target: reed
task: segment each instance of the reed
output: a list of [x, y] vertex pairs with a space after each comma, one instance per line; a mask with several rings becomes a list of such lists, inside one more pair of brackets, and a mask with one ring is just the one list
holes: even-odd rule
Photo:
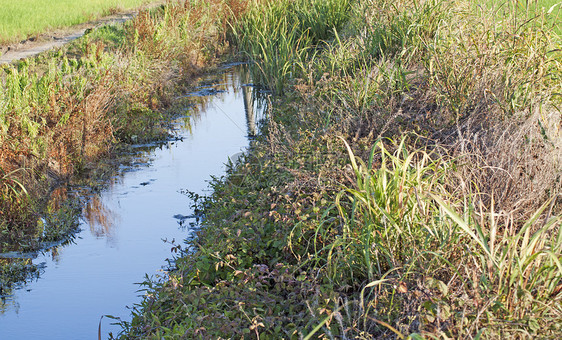
[[266, 85], [271, 89], [281, 94], [288, 80], [304, 76], [301, 67], [314, 53], [314, 49], [323, 41], [333, 37], [334, 33], [348, 20], [351, 5], [350, 1], [302, 1], [283, 1], [279, 2], [267, 1], [260, 5], [258, 1], [253, 3], [245, 16], [241, 19], [231, 24], [232, 29], [231, 33], [240, 51], [250, 58], [256, 69], [254, 73], [255, 80]]
[[[560, 302], [552, 298], [559, 294], [562, 274], [562, 239], [559, 216], [551, 214], [555, 197], [546, 202], [526, 220], [518, 220], [514, 212], [496, 212], [492, 207], [484, 207], [478, 193], [459, 197], [453, 196], [444, 184], [454, 171], [453, 163], [420, 150], [409, 152], [403, 139], [390, 154], [380, 141], [374, 147], [368, 162], [358, 159], [346, 144], [355, 180], [336, 196], [333, 209], [337, 209], [341, 226], [323, 220], [315, 232], [313, 241], [324, 240], [322, 250], [314, 254], [327, 262], [316, 261], [338, 286], [367, 282], [361, 290], [362, 309], [354, 322], [371, 319], [363, 327], [377, 319], [387, 323], [383, 328], [405, 329], [410, 328], [390, 317], [392, 309], [409, 309], [405, 304], [418, 304], [420, 331], [438, 323], [447, 323], [440, 331], [458, 337], [484, 332], [489, 337], [516, 335], [521, 332], [554, 336], [560, 330], [550, 325], [560, 318]], [[430, 302], [414, 297], [421, 284], [426, 289], [439, 291], [438, 297]], [[388, 301], [385, 294], [394, 295], [399, 294], [402, 298]], [[467, 330], [461, 326], [469, 321]], [[340, 231], [332, 237], [334, 229]], [[327, 211], [326, 216], [334, 215]]]

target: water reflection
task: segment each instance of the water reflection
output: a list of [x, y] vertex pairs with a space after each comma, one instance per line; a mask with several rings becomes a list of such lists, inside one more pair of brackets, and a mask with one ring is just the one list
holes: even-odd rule
[[[192, 94], [186, 96], [190, 103], [185, 116], [177, 120], [174, 126], [176, 137], [167, 143], [139, 145], [133, 148], [134, 157], [129, 163], [122, 165], [112, 179], [92, 190], [59, 188], [51, 193], [51, 208], [62, 207], [64, 201], [76, 193], [82, 198], [82, 230], [72, 246], [56, 246], [27, 259], [12, 259], [24, 265], [34, 263], [33, 268], [43, 268], [22, 282], [32, 282], [23, 289], [0, 293], [4, 298], [0, 299], [0, 338], [95, 338], [100, 316], [106, 314], [126, 317], [130, 311], [124, 307], [138, 301], [137, 287], [134, 283], [142, 280], [145, 273], [154, 273], [166, 263], [165, 259], [171, 257], [170, 246], [161, 239], [178, 241], [190, 237], [192, 223], [197, 221], [198, 215], [189, 208], [189, 199], [177, 190], [186, 189], [203, 195], [208, 186], [208, 178], [224, 173], [228, 157], [246, 148], [250, 138], [256, 135], [265, 116], [266, 101], [262, 91], [251, 83], [251, 78], [243, 72], [226, 72], [207, 80]], [[109, 321], [103, 325], [102, 336], [113, 329]]]
[[92, 235], [98, 238], [107, 237], [110, 242], [114, 236], [115, 219], [116, 219], [114, 212], [105, 206], [99, 195], [93, 195], [87, 202], [83, 210], [83, 216], [89, 225], [89, 229]]
[[247, 123], [248, 132], [248, 136], [253, 137], [257, 136], [257, 130], [255, 120], [253, 103], [254, 103], [253, 95], [254, 91], [252, 86], [248, 85], [243, 85], [242, 89], [243, 91], [243, 97], [244, 107]]
[[67, 187], [58, 187], [51, 191], [51, 192], [49, 196], [49, 200], [48, 207], [50, 211], [59, 210], [69, 198], [69, 194], [68, 189]]
[[13, 295], [14, 290], [23, 287], [25, 283], [31, 282], [38, 279], [41, 271], [41, 266], [34, 266], [32, 262], [32, 258], [0, 258], [0, 267], [4, 269], [0, 273], [0, 315], [9, 310], [13, 310], [17, 313], [19, 309], [19, 304]]
[[[259, 128], [265, 119], [267, 114], [267, 105], [270, 92], [259, 86], [252, 83], [251, 73], [246, 65], [239, 65], [237, 73], [225, 72], [208, 79], [193, 92], [187, 95], [190, 99], [192, 105], [190, 108], [191, 118], [190, 122], [196, 124], [201, 119], [201, 115], [211, 108], [219, 109], [227, 116], [228, 108], [223, 107], [224, 101], [223, 94], [233, 94], [237, 97], [242, 96], [246, 121], [246, 132], [248, 137], [256, 137]], [[183, 127], [191, 129], [191, 124], [187, 124]]]
[[239, 73], [241, 78], [244, 106], [246, 117], [248, 136], [252, 137], [256, 136], [260, 127], [264, 124], [267, 117], [268, 109], [268, 101], [271, 93], [264, 88], [258, 85], [252, 83], [251, 73], [248, 67], [244, 67]]
[[[242, 95], [247, 128], [247, 135], [254, 138], [257, 134], [257, 127], [256, 120], [263, 119], [265, 115], [263, 93], [255, 90], [255, 86], [251, 84], [250, 72], [245, 67], [241, 67], [237, 73], [228, 72], [220, 73], [202, 81], [202, 85], [193, 92], [188, 94], [190, 104], [186, 111], [186, 115], [177, 119], [174, 125], [177, 134], [183, 136], [190, 136], [193, 130], [209, 110], [218, 109], [228, 116], [228, 108], [225, 104], [225, 98], [233, 94], [236, 98]], [[90, 232], [93, 236], [115, 242], [115, 229], [118, 225], [119, 216], [104, 204], [103, 198], [96, 194], [91, 194], [84, 205], [83, 212], [84, 221], [88, 224]], [[110, 190], [128, 171], [133, 171], [139, 166], [149, 166], [151, 160], [144, 154], [129, 167], [124, 167], [122, 172], [115, 176], [106, 189]], [[159, 145], [159, 150], [172, 148], [176, 142], [181, 142], [182, 136], [180, 140], [172, 141]], [[179, 219], [179, 225], [183, 228], [187, 225], [194, 226], [192, 223], [187, 224], [185, 219]], [[139, 148], [140, 153], [150, 151], [153, 147], [148, 146]], [[151, 182], [142, 182], [139, 186], [146, 186]], [[257, 110], [253, 108], [256, 101]], [[131, 192], [126, 192], [121, 195], [126, 195]], [[136, 186], [131, 189], [139, 188]], [[61, 194], [61, 198], [65, 196]]]

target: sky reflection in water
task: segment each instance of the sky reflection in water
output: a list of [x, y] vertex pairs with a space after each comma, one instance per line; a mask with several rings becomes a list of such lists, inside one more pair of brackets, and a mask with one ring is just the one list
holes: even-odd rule
[[[0, 339], [96, 339], [100, 316], [107, 314], [129, 319], [129, 311], [126, 307], [140, 301], [137, 282], [143, 281], [145, 273], [153, 275], [166, 264], [172, 246], [162, 239], [181, 241], [189, 235], [189, 230], [180, 227], [176, 215], [191, 216], [188, 197], [179, 193], [180, 188], [204, 194], [211, 175], [220, 176], [224, 171], [228, 157], [236, 154], [249, 145], [248, 134], [255, 132], [255, 126], [248, 126], [243, 95], [251, 95], [251, 88], [246, 86], [244, 92], [240, 85], [249, 82], [241, 79], [240, 73], [224, 73], [223, 86], [212, 86], [220, 92], [208, 97], [192, 97], [197, 103], [191, 110], [197, 112], [183, 122], [189, 124], [176, 127], [182, 140], [170, 142], [164, 147], [147, 152], [136, 165], [126, 169], [112, 181], [104, 191], [91, 197], [84, 208], [82, 228], [74, 244], [51, 249], [32, 261], [37, 264], [44, 263], [44, 269], [39, 279], [16, 291], [6, 302], [4, 314], [0, 312]], [[104, 318], [102, 322], [104, 337], [111, 331], [116, 332], [120, 329], [109, 324], [113, 321]], [[257, 121], [251, 116], [251, 122]]]

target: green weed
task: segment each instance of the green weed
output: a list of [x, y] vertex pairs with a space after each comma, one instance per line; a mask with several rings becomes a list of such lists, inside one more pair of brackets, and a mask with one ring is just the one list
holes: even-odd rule
[[303, 77], [302, 66], [314, 54], [314, 50], [321, 42], [333, 37], [334, 33], [342, 27], [348, 20], [351, 5], [349, 1], [296, 1], [266, 2], [262, 4], [255, 2], [245, 16], [239, 21], [232, 23], [232, 36], [239, 49], [249, 57], [257, 71], [253, 75], [254, 79], [280, 94], [289, 79]]

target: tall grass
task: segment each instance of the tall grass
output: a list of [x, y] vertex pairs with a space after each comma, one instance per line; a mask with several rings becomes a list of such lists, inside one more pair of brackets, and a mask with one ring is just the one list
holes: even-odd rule
[[248, 13], [240, 20], [232, 23], [232, 35], [239, 49], [249, 57], [251, 61], [259, 71], [255, 72], [254, 79], [280, 94], [290, 79], [304, 76], [302, 68], [305, 62], [314, 54], [314, 50], [321, 42], [331, 38], [348, 20], [351, 6], [351, 2], [346, 0], [342, 1], [302, 1], [297, 1], [267, 1], [260, 5], [258, 1], [251, 5]]
[[20, 244], [25, 244], [33, 238], [28, 235], [35, 233], [35, 226], [34, 221], [37, 217], [35, 213], [28, 208], [32, 201], [28, 191], [22, 183], [18, 173], [26, 170], [19, 169], [7, 172], [0, 166], [0, 248], [2, 251], [14, 249], [18, 249]]
[[[440, 27], [439, 41], [425, 41], [430, 57], [426, 65], [432, 77], [435, 87], [440, 91], [439, 96], [440, 100], [446, 100], [448, 105], [457, 115], [466, 116], [469, 110], [480, 105], [484, 98], [498, 105], [504, 114], [511, 115], [524, 110], [534, 104], [531, 100], [543, 100], [550, 93], [560, 92], [560, 64], [556, 47], [560, 42], [553, 33], [553, 28], [544, 20], [545, 12], [536, 17], [532, 15], [526, 16], [517, 13], [501, 14], [482, 9], [474, 16], [468, 8], [455, 17], [455, 21], [444, 24]], [[480, 37], [475, 41], [474, 36]]]
[[[439, 158], [432, 159], [431, 155], [422, 151], [408, 153], [404, 139], [398, 145], [394, 145], [395, 151], [391, 153], [384, 145], [383, 141], [378, 142], [373, 146], [368, 163], [354, 156], [347, 142], [346, 147], [350, 157], [352, 169], [356, 182], [336, 196], [334, 203], [342, 222], [341, 235], [328, 249], [327, 262], [327, 270], [339, 284], [351, 284], [365, 280], [373, 281], [381, 277], [389, 270], [404, 266], [421, 254], [417, 245], [430, 249], [434, 242], [447, 242], [450, 232], [437, 231], [434, 217], [435, 209], [428, 205], [422, 203], [425, 193], [443, 190], [440, 179], [449, 166]], [[435, 239], [428, 239], [428, 235], [433, 235]], [[330, 229], [329, 223], [326, 228]]]
[[[449, 325], [441, 327], [441, 332], [453, 337], [468, 336], [482, 330], [489, 336], [525, 334], [557, 335], [560, 330], [555, 324], [562, 318], [559, 299], [562, 272], [562, 233], [560, 229], [560, 217], [552, 215], [552, 200], [546, 202], [527, 220], [517, 220], [512, 212], [496, 213], [492, 207], [482, 207], [477, 195], [458, 198], [448, 192], [444, 183], [452, 168], [438, 156], [434, 161], [430, 154], [420, 151], [409, 152], [402, 141], [392, 154], [380, 143], [374, 146], [369, 162], [363, 162], [347, 147], [355, 179], [334, 201], [342, 222], [340, 228], [324, 221], [315, 232], [315, 239], [327, 239], [335, 226], [339, 231], [333, 242], [323, 246], [321, 258], [327, 261], [324, 265], [328, 274], [340, 285], [367, 282], [365, 289], [381, 285], [387, 287], [368, 295], [366, 304], [375, 303], [372, 310], [362, 310], [366, 314], [372, 313], [372, 318], [381, 319], [381, 310], [397, 308], [412, 308], [406, 304], [418, 304], [420, 326], [406, 325], [398, 318], [385, 320], [399, 329], [422, 332], [440, 323]], [[431, 290], [438, 286], [441, 296], [428, 304], [425, 299], [415, 297], [420, 287]], [[396, 306], [381, 306], [377, 300], [385, 300], [385, 291], [393, 295], [399, 293], [401, 297], [394, 302]], [[469, 320], [471, 326], [464, 330], [462, 324]], [[434, 287], [435, 281], [446, 282]], [[368, 318], [367, 314], [358, 318]]]
[[[368, 1], [363, 3], [366, 21], [357, 21], [357, 35], [342, 42], [338, 39], [329, 50], [331, 55], [310, 61], [308, 69], [316, 70], [303, 92], [303, 97], [316, 102], [321, 113], [331, 110], [342, 115], [334, 122], [351, 121], [350, 125], [341, 125], [359, 149], [379, 134], [392, 136], [410, 128], [432, 138], [431, 145], [439, 138], [438, 149], [445, 146], [459, 157], [456, 168], [447, 168], [448, 176], [434, 167], [439, 161], [427, 163], [422, 156], [402, 155], [403, 145], [394, 146], [396, 155], [380, 150], [380, 168], [372, 169], [373, 152], [368, 163], [357, 161], [348, 147], [355, 180], [333, 200], [340, 214], [335, 225], [324, 219], [314, 233], [315, 264], [341, 286], [371, 281], [367, 288], [386, 286], [373, 293], [378, 314], [374, 309], [370, 319], [380, 320], [380, 310], [389, 311], [383, 320], [408, 334], [415, 330], [414, 323], [421, 322], [420, 331], [470, 337], [486, 330], [489, 337], [522, 334], [557, 334], [560, 317], [560, 220], [552, 210], [560, 187], [557, 180], [560, 136], [549, 120], [559, 121], [559, 100], [561, 67], [558, 49], [560, 42], [548, 13], [529, 12], [523, 20], [519, 11], [495, 12], [483, 11], [476, 13], [464, 3], [402, 1], [396, 2]], [[395, 310], [411, 308], [394, 300], [395, 294], [410, 294], [411, 280], [422, 286], [420, 275], [437, 278], [446, 282], [435, 286], [433, 280], [424, 287], [438, 290], [439, 300], [421, 301], [413, 310], [422, 310], [415, 322], [390, 317]], [[426, 186], [409, 185], [407, 168], [414, 175], [418, 166], [424, 168]], [[454, 287], [460, 287], [477, 303], [468, 308], [461, 297], [450, 296]], [[454, 185], [444, 185], [436, 179], [453, 178], [459, 169], [465, 178]], [[556, 164], [540, 167], [541, 174], [530, 170], [534, 164], [549, 164], [552, 158]], [[461, 193], [450, 189], [460, 184], [472, 189]], [[464, 305], [460, 320], [449, 312]], [[402, 80], [398, 87], [390, 86], [392, 78]], [[412, 303], [417, 299], [408, 295], [405, 299]], [[464, 322], [469, 322], [471, 328], [463, 329]], [[434, 154], [430, 159], [444, 159]], [[409, 282], [404, 287], [396, 282]]]
[[[18, 67], [5, 68], [3, 108], [2, 116], [7, 117], [11, 115], [16, 117], [3, 126], [7, 142], [13, 146], [11, 152], [22, 154], [28, 153], [40, 159], [51, 158], [61, 166], [57, 170], [63, 174], [70, 170], [64, 168], [82, 156], [93, 156], [96, 150], [85, 150], [91, 148], [88, 133], [95, 125], [97, 129], [105, 129], [103, 119], [99, 116], [110, 98], [100, 95], [99, 91], [111, 91], [110, 87], [102, 90], [102, 86], [106, 86], [106, 70], [111, 62], [105, 54], [104, 60], [96, 60], [93, 54], [78, 61], [64, 58], [61, 64], [51, 61], [43, 75], [33, 72], [33, 61], [21, 63]], [[56, 130], [68, 129], [72, 125], [73, 135], [67, 142], [65, 148], [74, 148], [75, 151], [61, 149], [61, 133]], [[54, 152], [64, 153], [55, 156]]]

